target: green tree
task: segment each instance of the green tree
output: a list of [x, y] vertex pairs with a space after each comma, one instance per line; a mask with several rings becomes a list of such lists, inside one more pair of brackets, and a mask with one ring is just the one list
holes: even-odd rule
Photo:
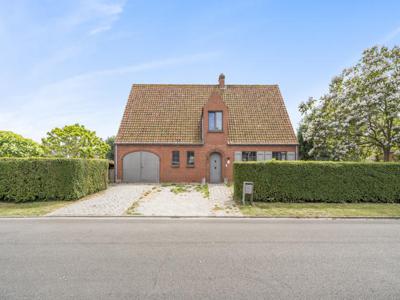
[[10, 131], [0, 131], [0, 157], [29, 157], [42, 156], [44, 152], [40, 145], [32, 140], [17, 134]]
[[400, 48], [396, 46], [391, 49], [384, 47], [375, 47], [365, 50], [361, 59], [355, 66], [345, 70], [331, 81], [328, 93], [318, 99], [311, 98], [308, 102], [300, 104], [300, 110], [303, 115], [303, 123], [302, 134], [305, 140], [312, 143], [313, 147], [308, 153], [318, 158], [325, 156], [335, 160], [357, 160], [369, 157], [383, 157], [384, 161], [388, 161], [391, 152], [400, 149]]
[[304, 126], [303, 124], [300, 124], [297, 134], [297, 137], [299, 145], [299, 158], [302, 160], [313, 160], [314, 158], [314, 156], [309, 154], [309, 153], [313, 147], [312, 142], [313, 141], [306, 141], [303, 136]]
[[114, 160], [115, 144], [115, 136], [109, 136], [105, 141], [109, 146], [110, 148], [106, 155], [106, 158], [109, 160]]
[[109, 150], [110, 146], [101, 139], [102, 138], [97, 137], [95, 131], [87, 130], [83, 125], [75, 124], [65, 126], [62, 128], [55, 128], [47, 133], [47, 137], [42, 139], [42, 143], [45, 150], [46, 154], [59, 157], [76, 158], [105, 158], [106, 154]]

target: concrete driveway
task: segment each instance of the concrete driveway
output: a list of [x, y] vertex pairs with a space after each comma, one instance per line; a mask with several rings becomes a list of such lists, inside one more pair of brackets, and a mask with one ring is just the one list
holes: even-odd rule
[[400, 220], [312, 220], [218, 219], [183, 219], [85, 218], [63, 219], [0, 219], [0, 299], [263, 299], [400, 299]]
[[47, 216], [119, 216], [124, 215], [128, 208], [144, 194], [149, 191], [154, 187], [153, 185], [135, 184], [119, 184], [110, 186], [107, 190], [91, 195], [71, 204], [52, 212]]
[[185, 192], [174, 193], [173, 189], [179, 186], [145, 185], [147, 184], [119, 184], [110, 186], [107, 190], [89, 196], [61, 208], [47, 215], [48, 216], [123, 216], [129, 211], [132, 215], [155, 216], [242, 216], [232, 199], [232, 192], [230, 188], [222, 184], [208, 186], [209, 196], [207, 197], [202, 193], [195, 189], [200, 185], [184, 185]]

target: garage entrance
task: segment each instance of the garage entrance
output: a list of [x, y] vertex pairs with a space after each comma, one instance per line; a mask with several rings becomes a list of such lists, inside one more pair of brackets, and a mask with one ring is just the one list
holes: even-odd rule
[[141, 151], [128, 154], [123, 158], [123, 182], [128, 182], [132, 183], [134, 182], [159, 183], [159, 166], [160, 164], [158, 156], [150, 152]]

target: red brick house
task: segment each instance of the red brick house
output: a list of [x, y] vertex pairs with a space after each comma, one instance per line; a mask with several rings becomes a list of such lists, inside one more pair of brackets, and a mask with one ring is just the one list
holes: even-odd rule
[[293, 160], [297, 158], [297, 141], [278, 86], [274, 85], [225, 85], [225, 77], [222, 73], [219, 78], [219, 83], [215, 85], [141, 84], [133, 84], [115, 142], [116, 181], [129, 182], [215, 182], [232, 181], [233, 161], [242, 160], [257, 160], [282, 159]]

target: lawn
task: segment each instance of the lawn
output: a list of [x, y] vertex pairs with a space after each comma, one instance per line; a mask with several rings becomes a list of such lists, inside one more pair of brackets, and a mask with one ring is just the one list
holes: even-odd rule
[[41, 216], [51, 212], [56, 209], [72, 203], [68, 201], [45, 201], [43, 202], [32, 202], [18, 203], [0, 202], [0, 217], [25, 216]]
[[244, 216], [250, 216], [284, 217], [400, 217], [400, 204], [388, 204], [384, 203], [380, 204], [370, 203], [308, 203], [263, 203], [257, 202], [253, 207], [249, 205], [239, 207]]

